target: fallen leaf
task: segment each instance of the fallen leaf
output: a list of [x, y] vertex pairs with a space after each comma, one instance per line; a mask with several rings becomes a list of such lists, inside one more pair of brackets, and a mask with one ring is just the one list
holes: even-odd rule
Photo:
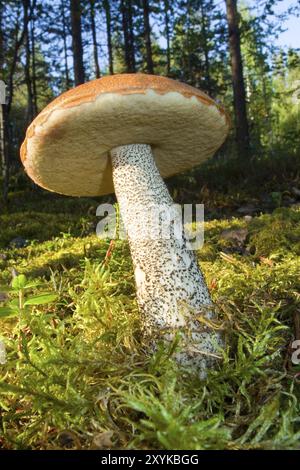
[[0, 302], [3, 302], [7, 300], [8, 299], [8, 295], [6, 293], [0, 292]]
[[106, 431], [102, 433], [100, 433], [95, 435], [92, 442], [91, 448], [95, 450], [97, 449], [101, 449], [110, 448], [113, 446], [112, 440], [111, 439], [113, 435], [113, 431]]
[[270, 259], [262, 256], [258, 259], [260, 259], [261, 263], [265, 264], [271, 267], [274, 265], [274, 262]]
[[237, 230], [231, 229], [227, 229], [222, 232], [221, 231], [220, 238], [231, 241], [234, 241], [240, 244], [244, 244], [248, 234], [248, 230], [245, 228], [241, 228], [243, 229], [235, 229]]

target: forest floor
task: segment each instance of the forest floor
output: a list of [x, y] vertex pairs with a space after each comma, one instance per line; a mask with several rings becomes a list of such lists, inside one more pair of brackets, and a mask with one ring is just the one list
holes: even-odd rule
[[11, 449], [128, 449], [271, 449], [300, 448], [300, 366], [292, 363], [292, 341], [300, 338], [300, 191], [299, 162], [292, 161], [283, 168], [262, 163], [248, 174], [216, 163], [207, 168], [200, 179], [193, 175], [170, 183], [171, 192], [178, 202], [204, 202], [206, 210], [205, 243], [198, 256], [226, 335], [227, 347], [220, 364], [204, 381], [176, 367], [172, 359], [173, 347], [158, 350], [152, 357], [145, 353], [140, 328], [131, 260], [127, 243], [123, 241], [100, 241], [95, 234], [97, 201], [93, 199], [75, 199], [56, 196], [46, 192], [24, 189], [10, 195], [9, 212], [0, 215], [0, 312], [1, 340], [6, 346], [6, 356], [0, 353], [0, 447]]

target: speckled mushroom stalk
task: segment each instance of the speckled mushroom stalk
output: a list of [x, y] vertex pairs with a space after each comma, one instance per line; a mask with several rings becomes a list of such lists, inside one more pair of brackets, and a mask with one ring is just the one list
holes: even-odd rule
[[180, 238], [170, 231], [170, 237], [158, 237], [154, 235], [161, 233], [159, 227], [155, 226], [158, 222], [157, 217], [152, 217], [157, 207], [168, 208], [174, 207], [174, 203], [154, 161], [150, 145], [135, 144], [117, 147], [111, 151], [114, 186], [122, 217], [128, 237], [134, 267], [138, 302], [142, 316], [144, 332], [153, 346], [159, 339], [172, 340], [176, 331], [181, 331], [182, 346], [176, 357], [180, 364], [198, 369], [201, 376], [205, 376], [205, 371], [219, 355], [218, 346], [223, 343], [220, 333], [212, 329], [210, 322], [213, 318], [212, 304], [209, 293], [193, 252], [189, 249], [184, 235]]

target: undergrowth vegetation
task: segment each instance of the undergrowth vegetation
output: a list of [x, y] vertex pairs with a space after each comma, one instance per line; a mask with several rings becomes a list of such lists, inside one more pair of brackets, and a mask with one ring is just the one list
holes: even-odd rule
[[[199, 202], [210, 200], [211, 212], [205, 226], [205, 243], [198, 256], [217, 309], [227, 345], [217, 369], [209, 371], [205, 381], [177, 367], [172, 358], [175, 349], [180, 348], [180, 337], [167, 349], [160, 346], [156, 354], [149, 355], [141, 334], [132, 267], [127, 242], [100, 241], [94, 234], [96, 220], [94, 216], [97, 201], [61, 198], [41, 193], [36, 196], [27, 190], [11, 198], [10, 213], [1, 215], [0, 256], [0, 314], [2, 357], [0, 352], [0, 441], [2, 448], [17, 449], [99, 449], [103, 448], [174, 449], [282, 449], [300, 448], [299, 386], [300, 366], [292, 362], [292, 342], [300, 337], [300, 209], [298, 203], [284, 207], [273, 196], [273, 206], [265, 213], [259, 209], [248, 218], [235, 211], [248, 195], [255, 193], [252, 183], [232, 183], [228, 191], [210, 189], [208, 180], [205, 191], [199, 185]], [[291, 185], [299, 184], [294, 176], [279, 183], [273, 179], [268, 188], [269, 193], [290, 191]], [[219, 207], [223, 191], [223, 207], [231, 208], [231, 215], [212, 217]], [[16, 235], [27, 240], [22, 248], [9, 243]], [[211, 201], [217, 201], [215, 209]]]

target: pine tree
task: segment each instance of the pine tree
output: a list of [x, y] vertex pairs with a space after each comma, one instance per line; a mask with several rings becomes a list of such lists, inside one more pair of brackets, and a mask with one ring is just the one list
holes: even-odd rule
[[81, 4], [80, 0], [70, 0], [71, 29], [72, 33], [72, 47], [73, 53], [74, 71], [74, 75], [75, 85], [79, 85], [85, 82], [85, 73], [83, 59], [82, 31], [81, 26]]
[[235, 120], [236, 132], [236, 137], [239, 154], [246, 158], [249, 152], [249, 128], [246, 103], [246, 95], [243, 71], [243, 65], [241, 51], [240, 35], [237, 6], [237, 0], [226, 0], [226, 7], [228, 27], [229, 44], [231, 59], [232, 82], [233, 86]]

